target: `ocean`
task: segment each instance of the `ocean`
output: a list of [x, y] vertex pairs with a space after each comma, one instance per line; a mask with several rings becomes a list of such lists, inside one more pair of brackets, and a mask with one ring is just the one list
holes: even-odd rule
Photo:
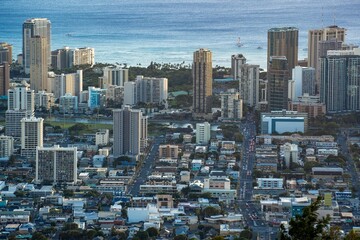
[[[299, 59], [307, 58], [307, 33], [309, 29], [315, 29], [335, 24], [348, 29], [346, 38], [348, 43], [360, 44], [360, 0], [322, 0], [318, 1], [308, 0], [169, 0], [43, 0], [0, 0], [0, 40], [14, 45], [14, 58], [21, 52], [22, 42], [22, 24], [26, 18], [43, 17], [50, 19], [52, 23], [52, 35], [51, 44], [53, 50], [65, 46], [74, 47], [95, 47], [95, 62], [126, 63], [133, 66], [138, 65], [147, 66], [152, 61], [162, 63], [192, 63], [192, 53], [199, 48], [209, 48], [213, 53], [213, 66], [230, 66], [230, 59], [232, 54], [242, 53], [247, 59], [247, 63], [258, 64], [265, 69], [266, 65], [267, 29], [274, 27], [293, 26], [299, 28]], [[236, 44], [239, 37], [244, 45], [239, 48]]]

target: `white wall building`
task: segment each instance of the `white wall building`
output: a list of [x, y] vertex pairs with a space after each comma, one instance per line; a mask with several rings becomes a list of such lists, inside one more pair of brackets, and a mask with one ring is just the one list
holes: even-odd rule
[[281, 178], [257, 178], [257, 182], [258, 188], [263, 189], [283, 189], [283, 179]]
[[196, 143], [199, 144], [208, 144], [209, 141], [211, 137], [210, 132], [211, 134], [211, 127], [210, 123], [206, 122], [202, 123], [197, 123], [196, 126]]
[[97, 146], [102, 145], [107, 145], [109, 142], [109, 130], [107, 129], [101, 129], [100, 131], [96, 132], [95, 141], [95, 143]]
[[75, 96], [79, 97], [81, 92], [83, 91], [83, 71], [78, 69], [76, 73], [63, 74], [59, 75], [55, 75], [55, 78], [53, 79], [54, 83], [51, 83], [47, 84], [52, 86], [51, 90], [54, 94], [55, 98], [59, 98], [67, 93], [71, 93], [74, 97]]
[[112, 85], [119, 86], [124, 86], [125, 82], [128, 82], [128, 74], [129, 70], [121, 67], [119, 66], [108, 66], [103, 69], [103, 76], [100, 80], [101, 84], [100, 87], [106, 89], [110, 86]]
[[240, 98], [240, 94], [234, 89], [230, 89], [226, 92], [220, 94], [221, 100], [221, 118], [226, 119], [241, 119], [243, 116], [243, 100]]
[[31, 157], [35, 157], [36, 153], [36, 148], [38, 147], [42, 147], [43, 145], [43, 123], [44, 119], [42, 118], [30, 117], [28, 118], [24, 118], [20, 121], [21, 123], [21, 155], [24, 156], [31, 158]]
[[292, 75], [293, 79], [295, 82], [295, 95], [293, 100], [297, 99], [306, 93], [310, 95], [310, 96], [314, 96], [316, 92], [315, 90], [316, 80], [316, 73], [315, 68], [310, 67], [306, 67], [296, 66], [295, 67], [292, 71]]
[[14, 138], [10, 136], [6, 136], [2, 135], [1, 137], [0, 135], [0, 158], [5, 158], [9, 157], [13, 154], [14, 148]]
[[288, 168], [290, 167], [290, 163], [291, 161], [295, 163], [299, 162], [298, 161], [298, 157], [299, 153], [298, 149], [298, 145], [295, 144], [285, 143], [284, 148], [283, 146], [284, 152], [284, 156], [286, 167]]

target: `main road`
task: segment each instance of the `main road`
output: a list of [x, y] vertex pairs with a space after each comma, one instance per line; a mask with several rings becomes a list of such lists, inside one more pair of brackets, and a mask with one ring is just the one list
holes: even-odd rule
[[151, 171], [155, 163], [158, 153], [159, 145], [163, 143], [164, 141], [164, 137], [158, 136], [154, 138], [153, 143], [150, 150], [147, 155], [146, 155], [140, 170], [137, 172], [136, 177], [131, 187], [130, 185], [127, 193], [132, 195], [133, 196], [139, 196], [140, 186], [141, 185], [145, 184], [147, 178], [151, 173]]
[[275, 239], [277, 234], [278, 229], [268, 226], [268, 223], [264, 219], [260, 210], [259, 204], [253, 201], [253, 170], [255, 163], [255, 149], [256, 127], [255, 123], [254, 114], [250, 113], [246, 117], [245, 121], [241, 123], [240, 128], [243, 134], [242, 156], [242, 160], [240, 165], [239, 182], [238, 194], [239, 198], [239, 202], [240, 210], [243, 215], [248, 227], [252, 229], [254, 233], [261, 239]]

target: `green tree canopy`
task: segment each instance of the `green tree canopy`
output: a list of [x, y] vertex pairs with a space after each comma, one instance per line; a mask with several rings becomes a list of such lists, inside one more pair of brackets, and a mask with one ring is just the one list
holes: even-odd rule
[[280, 230], [280, 240], [311, 240], [324, 239], [325, 236], [328, 236], [329, 230], [327, 226], [331, 218], [328, 216], [324, 218], [318, 219], [318, 215], [317, 210], [319, 209], [321, 201], [320, 197], [309, 206], [305, 207], [302, 215], [298, 215], [294, 218], [290, 219], [288, 232], [282, 224]]

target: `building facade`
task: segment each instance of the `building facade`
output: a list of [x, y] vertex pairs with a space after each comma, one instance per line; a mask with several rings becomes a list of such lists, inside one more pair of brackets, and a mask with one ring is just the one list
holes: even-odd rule
[[13, 154], [14, 150], [14, 138], [10, 136], [6, 136], [2, 135], [0, 137], [0, 158], [8, 158]]
[[6, 62], [2, 62], [4, 63], [0, 63], [0, 96], [6, 96], [8, 93], [10, 78], [10, 65]]
[[196, 143], [199, 144], [208, 144], [209, 141], [211, 137], [210, 132], [211, 134], [211, 127], [210, 123], [206, 122], [202, 123], [197, 123], [196, 126]]
[[102, 108], [106, 106], [106, 90], [104, 89], [97, 88], [93, 87], [89, 87], [88, 90], [88, 108], [92, 110], [96, 109], [97, 108]]
[[100, 87], [107, 89], [108, 87], [112, 85], [119, 86], [124, 86], [124, 83], [129, 81], [128, 80], [129, 70], [125, 68], [123, 68], [119, 66], [108, 66], [103, 69], [103, 77], [101, 78], [101, 82]]
[[195, 51], [193, 55], [193, 64], [192, 68], [193, 82], [193, 113], [194, 117], [203, 117], [211, 113], [211, 107], [212, 85], [212, 52], [207, 49], [200, 49]]
[[242, 119], [243, 115], [243, 101], [240, 97], [240, 93], [238, 92], [234, 89], [229, 89], [228, 91], [220, 94], [221, 100], [221, 118], [224, 119], [233, 119], [238, 120]]
[[68, 47], [63, 47], [65, 48], [55, 50], [51, 52], [51, 66], [55, 69], [60, 70], [72, 68], [75, 66], [86, 65], [90, 65], [91, 67], [95, 64], [95, 60], [94, 58], [95, 52], [94, 48], [90, 48], [88, 47], [71, 49]]
[[21, 155], [26, 157], [28, 158], [32, 158], [36, 156], [36, 148], [38, 147], [42, 147], [43, 145], [43, 123], [44, 119], [40, 118], [30, 117], [26, 118], [24, 118], [20, 121], [21, 123]]
[[316, 83], [315, 72], [315, 68], [307, 67], [296, 66], [292, 71], [292, 78], [295, 82], [295, 94], [293, 99], [291, 100], [295, 100], [299, 97], [304, 96], [302, 95], [307, 94], [313, 97], [316, 93], [316, 87], [315, 89]]
[[320, 101], [326, 105], [327, 114], [328, 113], [355, 112], [360, 111], [360, 71], [359, 67], [360, 63], [360, 51], [348, 50], [342, 51], [328, 51], [328, 54], [326, 58], [321, 58], [321, 72], [320, 76], [321, 80], [320, 91]]
[[78, 97], [76, 96], [71, 95], [71, 93], [66, 93], [65, 95], [60, 97], [59, 104], [60, 102], [59, 109], [60, 107], [60, 112], [65, 113], [74, 113], [78, 112]]
[[317, 69], [318, 67], [318, 60], [320, 56], [317, 54], [319, 54], [318, 43], [321, 41], [325, 41], [335, 39], [338, 41], [343, 42], [345, 41], [346, 30], [345, 28], [341, 28], [337, 26], [331, 26], [321, 29], [309, 30], [308, 35], [308, 66]]
[[0, 64], [6, 62], [10, 64], [12, 63], [12, 49], [13, 49], [12, 45], [5, 42], [0, 42]]
[[[48, 19], [44, 18], [34, 18], [28, 19], [23, 23], [23, 47], [22, 56], [23, 66], [26, 74], [30, 74], [31, 57], [32, 53], [31, 52], [31, 39], [37, 36], [44, 39], [40, 42], [45, 46], [42, 52], [47, 60], [43, 60], [47, 66], [50, 62], [51, 42], [51, 23]], [[39, 90], [44, 90], [43, 88]]]
[[326, 113], [326, 106], [325, 104], [320, 102], [320, 97], [318, 96], [309, 96], [308, 94], [304, 94], [301, 98], [300, 96], [296, 101], [289, 101], [288, 110], [291, 111], [304, 112], [308, 114], [309, 119], [314, 118], [318, 116], [325, 115]]
[[287, 70], [291, 79], [292, 69], [298, 65], [298, 29], [293, 27], [284, 27], [282, 28], [272, 28], [268, 30], [268, 43], [267, 54], [268, 70], [270, 62], [272, 56], [285, 56], [288, 62], [288, 66]]
[[176, 159], [178, 158], [179, 148], [177, 145], [160, 145], [159, 148], [159, 159], [163, 158], [170, 159]]
[[303, 113], [292, 111], [274, 111], [267, 113], [261, 113], [261, 134], [272, 134], [276, 133], [280, 134], [286, 132], [306, 132], [308, 127], [308, 117], [307, 113]]
[[56, 145], [53, 147], [37, 147], [36, 152], [36, 182], [41, 183], [50, 183], [54, 184], [59, 183], [77, 183], [77, 147], [70, 147], [64, 148]]
[[48, 84], [51, 85], [52, 90], [50, 91], [54, 93], [55, 98], [60, 98], [60, 97], [65, 95], [65, 94], [69, 93], [74, 96], [80, 97], [80, 94], [83, 90], [83, 71], [78, 69], [76, 73], [70, 73], [66, 74], [56, 75], [55, 76], [52, 83]]
[[269, 67], [267, 75], [268, 83], [268, 95], [267, 93], [269, 106], [270, 111], [273, 111], [287, 109], [288, 101], [288, 84], [289, 78], [288, 63], [286, 57], [282, 56], [274, 56], [270, 58]]
[[117, 109], [113, 110], [113, 136], [114, 140], [113, 149], [113, 153], [114, 157], [118, 157], [124, 155], [138, 155], [145, 149], [147, 141], [147, 117], [142, 115], [142, 112], [139, 110], [131, 109], [130, 106], [126, 106], [121, 109]]
[[48, 80], [48, 57], [49, 59], [47, 38], [39, 36], [35, 36], [30, 39], [30, 53], [29, 57], [30, 69], [30, 87], [37, 92], [42, 90], [49, 91], [47, 84]]

